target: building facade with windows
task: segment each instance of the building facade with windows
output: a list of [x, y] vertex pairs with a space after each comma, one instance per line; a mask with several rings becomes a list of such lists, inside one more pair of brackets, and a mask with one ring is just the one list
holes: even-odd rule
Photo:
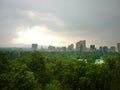
[[76, 43], [76, 51], [85, 51], [86, 49], [86, 40], [83, 40]]

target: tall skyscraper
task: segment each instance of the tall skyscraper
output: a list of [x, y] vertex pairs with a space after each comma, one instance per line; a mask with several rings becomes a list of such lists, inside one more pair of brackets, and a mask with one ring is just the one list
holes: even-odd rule
[[108, 47], [106, 46], [102, 46], [104, 47], [100, 46], [99, 49], [100, 52], [108, 52]]
[[103, 52], [108, 52], [108, 47], [106, 46], [103, 47]]
[[50, 51], [55, 51], [55, 47], [50, 45], [48, 47], [49, 52]]
[[68, 51], [73, 51], [74, 49], [74, 44], [70, 44], [72, 45], [68, 45]]
[[100, 53], [101, 52], [103, 51], [103, 47], [101, 45], [99, 48]]
[[32, 44], [32, 48], [33, 50], [37, 50], [38, 48], [38, 44]]
[[76, 51], [85, 51], [86, 49], [86, 40], [83, 40], [76, 43]]
[[90, 45], [90, 51], [95, 51], [96, 50], [95, 45]]
[[115, 52], [115, 46], [111, 46], [109, 50], [109, 52]]
[[119, 53], [120, 51], [120, 43], [117, 43], [117, 49]]

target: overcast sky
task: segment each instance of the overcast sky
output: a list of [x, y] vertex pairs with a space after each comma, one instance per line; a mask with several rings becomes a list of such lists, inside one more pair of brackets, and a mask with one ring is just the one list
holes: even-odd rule
[[72, 43], [76, 44], [75, 43], [80, 40], [86, 40], [87, 42], [87, 47], [91, 44], [95, 44], [97, 47], [102, 45], [103, 46], [107, 45], [108, 46], [116, 45], [116, 43], [120, 42], [120, 0], [0, 0], [0, 46], [6, 46], [18, 44], [26, 44], [37, 43], [41, 45], [47, 45], [66, 46]]

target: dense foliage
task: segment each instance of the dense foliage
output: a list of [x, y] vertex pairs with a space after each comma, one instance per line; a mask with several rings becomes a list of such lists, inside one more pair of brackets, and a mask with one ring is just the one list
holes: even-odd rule
[[[111, 53], [91, 52], [48, 52], [28, 51], [0, 51], [0, 90], [120, 90], [120, 54], [116, 53]], [[96, 64], [94, 63], [95, 59], [99, 59], [97, 58], [101, 58], [105, 61], [104, 62], [103, 64]], [[82, 60], [84, 61], [80, 60], [78, 59], [84, 59]], [[85, 61], [83, 60], [87, 60], [88, 61]]]

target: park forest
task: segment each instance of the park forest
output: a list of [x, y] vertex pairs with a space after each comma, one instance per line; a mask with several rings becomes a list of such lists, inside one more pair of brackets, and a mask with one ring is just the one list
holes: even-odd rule
[[[81, 52], [77, 51], [63, 52], [57, 52], [37, 51], [27, 51], [7, 50], [0, 50], [0, 90], [120, 90], [120, 54], [116, 52], [117, 53], [90, 52]], [[96, 58], [97, 59], [101, 59], [105, 62], [101, 63], [95, 63]]]

